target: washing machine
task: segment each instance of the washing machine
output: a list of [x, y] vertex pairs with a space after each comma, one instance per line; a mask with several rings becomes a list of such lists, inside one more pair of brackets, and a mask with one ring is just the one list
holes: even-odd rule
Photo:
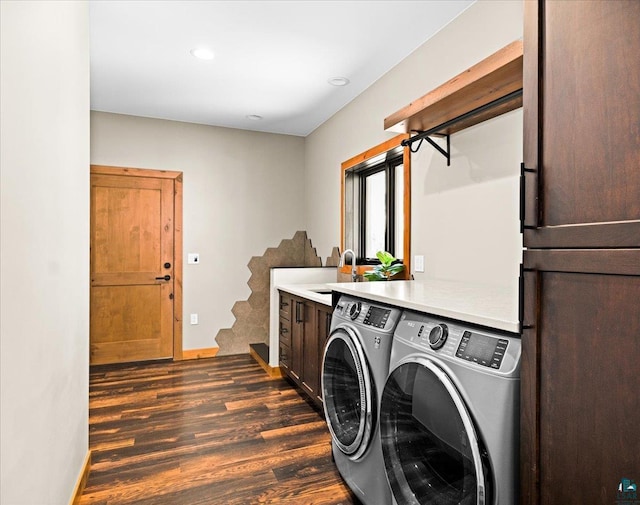
[[400, 309], [342, 294], [335, 307], [332, 317], [330, 336], [324, 350], [322, 370], [322, 387], [324, 412], [332, 438], [332, 450], [335, 463], [343, 479], [364, 505], [388, 505], [391, 501], [391, 492], [386, 479], [379, 434], [378, 416], [382, 389], [388, 374], [393, 333], [402, 313]]
[[381, 442], [386, 475], [392, 491], [392, 503], [398, 505], [511, 505], [518, 504], [519, 428], [519, 393], [521, 342], [517, 334], [499, 332], [405, 310], [394, 333], [389, 374], [382, 393], [380, 416]]

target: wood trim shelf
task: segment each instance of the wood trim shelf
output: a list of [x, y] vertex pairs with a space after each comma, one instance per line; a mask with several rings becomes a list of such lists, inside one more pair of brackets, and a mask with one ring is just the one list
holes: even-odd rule
[[[462, 116], [502, 98], [523, 88], [523, 41], [517, 40], [508, 45], [383, 120], [385, 130], [406, 133], [416, 131], [429, 131]], [[517, 94], [510, 99], [483, 111], [465, 118], [440, 130], [436, 130], [434, 134], [451, 134], [510, 111], [522, 107], [522, 94]]]

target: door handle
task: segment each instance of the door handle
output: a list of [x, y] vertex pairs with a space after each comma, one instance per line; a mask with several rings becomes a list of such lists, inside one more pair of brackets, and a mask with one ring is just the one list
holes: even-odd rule
[[160, 280], [169, 281], [171, 278], [171, 276], [167, 274], [167, 275], [162, 276], [160, 277], [156, 277], [155, 280]]

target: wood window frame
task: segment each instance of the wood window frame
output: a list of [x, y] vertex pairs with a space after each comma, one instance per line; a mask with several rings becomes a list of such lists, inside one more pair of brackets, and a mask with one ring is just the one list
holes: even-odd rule
[[169, 179], [173, 180], [174, 184], [174, 286], [173, 293], [174, 297], [173, 310], [173, 361], [179, 361], [183, 359], [183, 332], [182, 323], [183, 317], [182, 310], [183, 258], [183, 173], [178, 171], [172, 171], [96, 165], [90, 165], [90, 174], [127, 176], [134, 177], [149, 177]]
[[[341, 254], [345, 249], [345, 185], [348, 171], [376, 157], [401, 147], [401, 141], [410, 138], [410, 134], [400, 134], [357, 155], [341, 163], [340, 224], [340, 248]], [[411, 154], [409, 146], [403, 146], [402, 151], [404, 170], [404, 186], [403, 201], [404, 223], [404, 236], [402, 245], [404, 270], [395, 279], [409, 279], [411, 274], [410, 249], [411, 241]], [[360, 276], [373, 267], [370, 265], [358, 265], [356, 273]], [[351, 267], [348, 263], [338, 269], [340, 273], [351, 274]]]

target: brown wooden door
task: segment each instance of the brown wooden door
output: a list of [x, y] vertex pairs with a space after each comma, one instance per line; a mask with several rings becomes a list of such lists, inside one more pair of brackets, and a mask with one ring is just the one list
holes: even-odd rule
[[524, 155], [526, 203], [524, 245], [529, 248], [564, 247], [584, 248], [603, 247], [640, 247], [640, 130], [640, 2], [636, 0], [594, 1], [550, 1], [525, 1], [524, 62]]
[[90, 364], [99, 364], [147, 360], [173, 357], [174, 341], [174, 273], [175, 269], [174, 246], [174, 181], [170, 178], [91, 174], [91, 255]]

